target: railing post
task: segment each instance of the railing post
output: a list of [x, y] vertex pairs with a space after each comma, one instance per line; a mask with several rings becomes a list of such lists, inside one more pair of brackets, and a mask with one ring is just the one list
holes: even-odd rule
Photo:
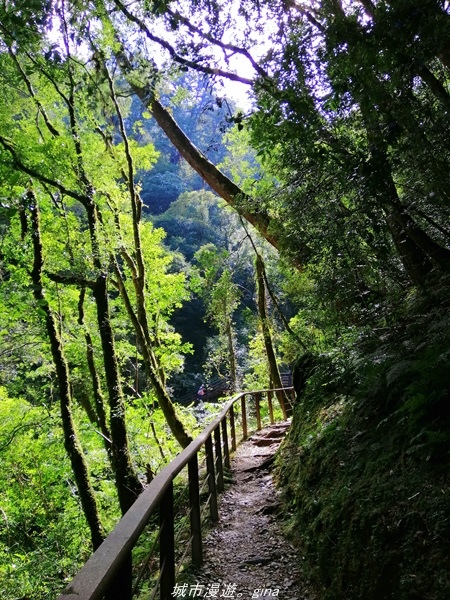
[[232, 451], [236, 451], [237, 446], [236, 439], [235, 418], [234, 409], [234, 405], [232, 405], [230, 411], [229, 415], [230, 417], [230, 421], [231, 443], [231, 447]]
[[223, 445], [224, 463], [225, 467], [229, 470], [231, 469], [231, 465], [229, 448], [228, 441], [227, 424], [226, 415], [221, 422], [222, 433]]
[[269, 410], [270, 422], [272, 424], [274, 424], [274, 415], [273, 408], [272, 395], [272, 391], [269, 390], [267, 393], [267, 398]]
[[220, 428], [218, 424], [214, 431], [215, 453], [215, 458], [217, 477], [217, 490], [220, 492], [224, 491], [223, 465], [222, 451], [221, 440]]
[[201, 513], [199, 493], [199, 483], [198, 460], [197, 452], [191, 459], [188, 464], [189, 489], [190, 507], [190, 521], [192, 541], [191, 544], [191, 549], [192, 561], [194, 565], [200, 566], [203, 562], [202, 530], [201, 529]]
[[171, 481], [167, 489], [162, 496], [159, 507], [160, 525], [160, 568], [161, 572], [160, 587], [160, 600], [173, 600], [172, 594], [175, 584], [175, 559], [174, 536], [174, 522], [173, 499], [173, 482]]
[[105, 600], [131, 600], [132, 596], [132, 558], [130, 553], [115, 577], [113, 582], [110, 586], [109, 590], [105, 595]]
[[244, 393], [241, 398], [241, 404], [242, 424], [243, 436], [243, 440], [247, 439], [248, 435], [247, 427], [247, 423], [246, 402], [246, 396]]
[[214, 459], [212, 441], [211, 436], [208, 436], [205, 442], [206, 462], [207, 471], [208, 477], [208, 485], [210, 496], [210, 517], [212, 521], [218, 521], [219, 519], [216, 484], [215, 478]]
[[258, 432], [262, 428], [261, 419], [260, 405], [261, 395], [260, 393], [256, 393], [254, 394], [255, 402], [255, 407], [257, 424], [257, 428]]

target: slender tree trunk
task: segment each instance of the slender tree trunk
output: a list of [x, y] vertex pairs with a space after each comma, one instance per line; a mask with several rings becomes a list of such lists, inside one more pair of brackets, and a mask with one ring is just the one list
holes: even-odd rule
[[90, 481], [89, 471], [79, 441], [72, 414], [71, 404], [72, 404], [69, 370], [63, 353], [63, 349], [56, 322], [44, 293], [42, 282], [43, 252], [40, 232], [39, 211], [35, 195], [31, 190], [28, 194], [28, 200], [31, 213], [32, 227], [32, 235], [34, 254], [34, 261], [32, 273], [33, 289], [34, 296], [40, 307], [45, 313], [45, 322], [57, 375], [60, 398], [60, 406], [64, 437], [64, 445], [70, 460], [85, 517], [90, 529], [93, 548], [95, 549], [103, 542], [103, 531], [93, 490]]
[[[53, 186], [79, 201], [86, 211], [94, 266], [98, 277], [92, 288], [97, 304], [97, 318], [100, 331], [110, 407], [110, 429], [112, 441], [112, 454], [118, 494], [122, 512], [126, 512], [143, 488], [134, 469], [130, 458], [125, 420], [125, 414], [117, 360], [115, 355], [114, 338], [110, 320], [107, 290], [107, 270], [102, 263], [101, 257], [103, 253], [98, 241], [98, 234], [100, 217], [98, 207], [95, 202], [95, 191], [84, 166], [85, 159], [78, 127], [76, 108], [76, 89], [77, 85], [73, 72], [74, 64], [71, 60], [69, 34], [65, 26], [62, 43], [65, 47], [68, 67], [68, 92], [62, 93], [58, 85], [53, 82], [56, 91], [66, 106], [68, 113], [68, 118], [75, 156], [72, 167], [81, 191], [74, 192], [67, 189], [57, 181], [53, 181], [37, 171], [30, 172], [20, 161], [16, 163], [16, 167], [45, 183]], [[2, 144], [14, 155], [14, 148], [3, 139]], [[56, 129], [51, 134], [57, 135]]]
[[118, 265], [115, 263], [116, 282], [128, 314], [134, 328], [143, 358], [147, 376], [150, 382], [167, 423], [175, 438], [183, 448], [188, 446], [192, 439], [186, 432], [183, 424], [178, 417], [175, 411], [175, 408], [159, 375], [156, 367], [157, 363], [151, 346], [142, 326], [142, 320], [139, 319], [134, 310], [124, 284], [123, 278]]
[[110, 320], [110, 316], [106, 274], [102, 273], [98, 277], [92, 292], [96, 301], [98, 323], [102, 346], [105, 371], [110, 407], [110, 426], [112, 442], [112, 452], [114, 461], [116, 484], [122, 513], [126, 513], [143, 489], [142, 484], [136, 474], [131, 461], [125, 418], [125, 410], [115, 348], [114, 337]]
[[245, 224], [241, 218], [241, 223], [244, 228], [252, 246], [256, 257], [260, 257], [261, 261], [263, 281], [268, 294], [281, 319], [287, 332], [291, 335], [302, 348], [306, 351], [307, 347], [306, 345], [292, 329], [277, 299], [275, 294], [272, 290], [268, 280], [266, 271], [263, 259], [260, 255], [252, 237], [249, 232]]
[[94, 348], [92, 339], [90, 334], [86, 327], [84, 320], [84, 308], [85, 288], [81, 288], [78, 306], [78, 324], [84, 328], [86, 351], [86, 358], [91, 379], [94, 399], [93, 407], [88, 399], [87, 401], [93, 414], [95, 424], [99, 427], [102, 435], [104, 445], [113, 466], [112, 457], [111, 434], [108, 428], [105, 407], [105, 403], [101, 387], [100, 378], [97, 371], [94, 358]]
[[231, 385], [231, 390], [236, 391], [238, 387], [236, 358], [233, 335], [233, 330], [231, 318], [227, 318], [227, 321], [225, 327], [225, 333], [227, 341], [228, 356], [229, 362]]
[[144, 361], [147, 376], [153, 388], [166, 420], [173, 434], [183, 448], [193, 440], [186, 432], [183, 424], [176, 413], [165, 386], [165, 373], [159, 362], [154, 350], [154, 345], [160, 345], [157, 332], [151, 335], [146, 302], [146, 269], [141, 240], [141, 231], [142, 201], [134, 183], [135, 175], [134, 165], [124, 121], [116, 95], [113, 80], [105, 65], [105, 71], [108, 81], [111, 97], [115, 106], [121, 135], [124, 143], [127, 165], [127, 171], [123, 170], [122, 174], [128, 187], [132, 216], [134, 247], [133, 257], [124, 248], [122, 254], [131, 272], [133, 284], [136, 296], [136, 311], [133, 307], [126, 289], [122, 273], [116, 259], [112, 257], [116, 275], [118, 288], [135, 331]]
[[[88, 223], [92, 253], [93, 263], [97, 273], [96, 281], [93, 287], [93, 294], [96, 301], [97, 318], [102, 347], [110, 410], [110, 427], [112, 446], [112, 453], [116, 484], [121, 509], [124, 514], [131, 506], [143, 488], [131, 461], [125, 419], [125, 411], [118, 365], [115, 349], [114, 337], [110, 319], [109, 302], [107, 286], [107, 270], [102, 263], [101, 258], [102, 254], [98, 237], [101, 217], [98, 207], [95, 202], [95, 191], [85, 168], [85, 158], [78, 130], [78, 125], [75, 107], [75, 94], [76, 84], [70, 61], [68, 71], [70, 86], [66, 101], [73, 144], [76, 156], [75, 171], [83, 194], [80, 200], [86, 212]], [[67, 57], [71, 57], [69, 39], [67, 30], [65, 30], [64, 41]]]
[[[257, 303], [263, 335], [264, 342], [269, 368], [272, 385], [275, 389], [281, 389], [283, 386], [279, 371], [274, 347], [270, 330], [266, 306], [266, 292], [264, 280], [264, 264], [261, 256], [257, 253], [256, 262]], [[289, 416], [290, 412], [290, 408], [283, 394], [277, 394], [283, 412]]]

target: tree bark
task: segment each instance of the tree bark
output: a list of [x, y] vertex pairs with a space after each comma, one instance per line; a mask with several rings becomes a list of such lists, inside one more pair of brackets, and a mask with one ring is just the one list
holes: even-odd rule
[[[447, 273], [450, 269], [450, 251], [437, 243], [422, 229], [415, 222], [402, 206], [392, 174], [386, 148], [386, 142], [378, 132], [380, 131], [375, 110], [368, 111], [364, 101], [360, 104], [372, 153], [370, 161], [372, 176], [372, 180], [376, 186], [376, 194], [380, 207], [384, 210], [386, 217], [386, 222], [406, 271], [414, 282], [420, 285], [424, 285], [428, 276], [433, 268]], [[369, 194], [374, 192], [369, 189]]]
[[95, 550], [103, 541], [103, 531], [93, 490], [90, 481], [89, 471], [79, 441], [72, 414], [71, 406], [72, 402], [69, 371], [67, 363], [64, 356], [63, 349], [56, 322], [44, 293], [42, 282], [43, 252], [40, 232], [39, 211], [36, 198], [33, 192], [29, 190], [27, 199], [31, 213], [32, 227], [32, 236], [34, 255], [34, 261], [32, 273], [33, 289], [34, 296], [39, 307], [45, 314], [45, 323], [50, 342], [52, 355], [56, 370], [60, 397], [60, 408], [63, 427], [65, 448], [70, 460], [85, 517], [90, 528], [92, 545]]
[[237, 374], [236, 356], [234, 344], [233, 333], [233, 328], [231, 318], [227, 318], [224, 330], [227, 341], [228, 357], [230, 372], [231, 387], [231, 391], [236, 391], [238, 387]]
[[121, 253], [131, 272], [133, 284], [136, 296], [136, 311], [132, 306], [119, 265], [115, 257], [111, 258], [117, 278], [117, 285], [130, 319], [134, 327], [144, 361], [147, 376], [152, 386], [169, 427], [177, 440], [184, 449], [193, 440], [186, 432], [183, 424], [176, 413], [165, 386], [165, 374], [154, 351], [154, 346], [160, 344], [156, 333], [151, 336], [146, 301], [146, 284], [147, 276], [144, 256], [142, 251], [141, 232], [142, 201], [134, 183], [135, 175], [133, 160], [123, 118], [116, 95], [113, 80], [105, 66], [111, 97], [115, 106], [120, 131], [124, 144], [128, 170], [123, 170], [122, 175], [128, 187], [132, 217], [134, 247], [133, 257], [124, 247]]
[[158, 371], [155, 367], [156, 361], [151, 346], [148, 342], [148, 338], [145, 334], [140, 320], [134, 311], [127, 293], [121, 273], [116, 263], [115, 268], [117, 279], [117, 285], [126, 309], [134, 328], [144, 361], [147, 376], [149, 379], [167, 423], [175, 438], [183, 448], [188, 446], [192, 439], [186, 432], [182, 423], [175, 412], [175, 408], [171, 400], [163, 383], [158, 376]]
[[100, 333], [110, 408], [110, 426], [112, 442], [112, 452], [115, 469], [115, 477], [120, 506], [123, 514], [129, 509], [143, 489], [143, 486], [134, 470], [129, 453], [129, 446], [125, 420], [125, 409], [115, 347], [114, 337], [110, 320], [109, 301], [107, 287], [107, 275], [101, 272], [92, 291], [96, 301], [98, 325]]
[[[266, 292], [264, 280], [264, 264], [261, 256], [257, 253], [256, 262], [257, 303], [263, 335], [264, 342], [269, 368], [272, 385], [275, 389], [281, 389], [283, 386], [278, 367], [276, 356], [269, 325], [266, 304]], [[289, 416], [290, 412], [290, 408], [283, 394], [277, 394], [283, 413]]]
[[[248, 196], [210, 161], [206, 157], [193, 143], [181, 129], [169, 113], [154, 96], [146, 99], [146, 104], [158, 124], [189, 165], [200, 175], [207, 184], [258, 231], [270, 244], [279, 250], [279, 241], [277, 235], [270, 231], [271, 219], [261, 208], [259, 212], [253, 213], [244, 208], [244, 202], [252, 204], [252, 199]], [[139, 97], [140, 90], [133, 89]], [[143, 99], [141, 91], [141, 100]]]
[[105, 407], [105, 403], [101, 387], [100, 378], [97, 371], [94, 358], [94, 348], [92, 338], [86, 327], [84, 320], [84, 309], [83, 307], [85, 295], [85, 288], [81, 288], [78, 306], [78, 324], [84, 328], [84, 332], [86, 348], [86, 358], [89, 371], [91, 378], [94, 403], [92, 407], [89, 398], [87, 401], [92, 412], [95, 424], [99, 427], [102, 435], [104, 445], [113, 466], [112, 457], [111, 434], [108, 428]]

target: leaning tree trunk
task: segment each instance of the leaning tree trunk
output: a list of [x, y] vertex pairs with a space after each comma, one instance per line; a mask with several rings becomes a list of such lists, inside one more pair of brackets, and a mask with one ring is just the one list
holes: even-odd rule
[[31, 190], [28, 194], [28, 200], [31, 213], [34, 260], [32, 273], [33, 289], [34, 296], [39, 306], [45, 312], [45, 322], [57, 375], [60, 398], [60, 408], [63, 427], [65, 448], [70, 460], [80, 498], [82, 508], [90, 529], [93, 548], [95, 549], [103, 542], [103, 531], [93, 490], [90, 481], [89, 471], [79, 441], [72, 414], [71, 403], [72, 403], [70, 381], [68, 366], [63, 353], [62, 343], [54, 317], [45, 295], [42, 283], [43, 251], [40, 230], [39, 211], [35, 195]]
[[150, 91], [147, 83], [141, 85], [133, 74], [133, 66], [127, 56], [123, 47], [119, 42], [115, 51], [115, 57], [122, 70], [123, 74], [133, 91], [143, 104], [152, 114], [156, 122], [183, 158], [202, 178], [208, 185], [245, 219], [257, 229], [268, 242], [278, 249], [279, 245], [279, 240], [276, 234], [270, 231], [271, 218], [260, 206], [253, 212], [247, 209], [243, 201], [249, 197], [207, 158], [178, 125], [169, 112], [157, 99], [154, 93]]
[[[192, 439], [186, 432], [182, 422], [181, 422], [176, 413], [175, 408], [158, 373], [156, 358], [153, 351], [149, 338], [149, 333], [146, 334], [143, 327], [148, 322], [141, 309], [141, 319], [139, 319], [132, 305], [127, 291], [124, 282], [122, 274], [117, 263], [115, 265], [116, 283], [128, 314], [134, 328], [144, 362], [146, 373], [168, 425], [175, 438], [183, 449], [188, 446]], [[141, 293], [135, 287], [137, 294], [137, 298], [138, 304]], [[143, 291], [142, 296], [141, 300], [143, 300]]]

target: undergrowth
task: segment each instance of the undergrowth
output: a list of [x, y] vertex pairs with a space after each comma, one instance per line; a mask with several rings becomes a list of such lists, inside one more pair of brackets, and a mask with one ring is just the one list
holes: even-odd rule
[[[316, 368], [296, 406], [291, 430], [277, 458], [276, 474], [289, 508], [288, 529], [303, 549], [308, 568], [323, 600], [383, 600], [447, 600], [450, 596], [450, 572], [447, 565], [450, 552], [450, 491], [449, 487], [450, 429], [448, 353], [450, 345], [449, 311], [444, 307], [437, 308], [423, 301], [416, 303], [397, 329], [387, 329], [359, 347], [353, 356], [353, 371], [330, 384], [330, 360], [318, 360]], [[339, 357], [334, 356], [335, 370], [339, 373]]]

